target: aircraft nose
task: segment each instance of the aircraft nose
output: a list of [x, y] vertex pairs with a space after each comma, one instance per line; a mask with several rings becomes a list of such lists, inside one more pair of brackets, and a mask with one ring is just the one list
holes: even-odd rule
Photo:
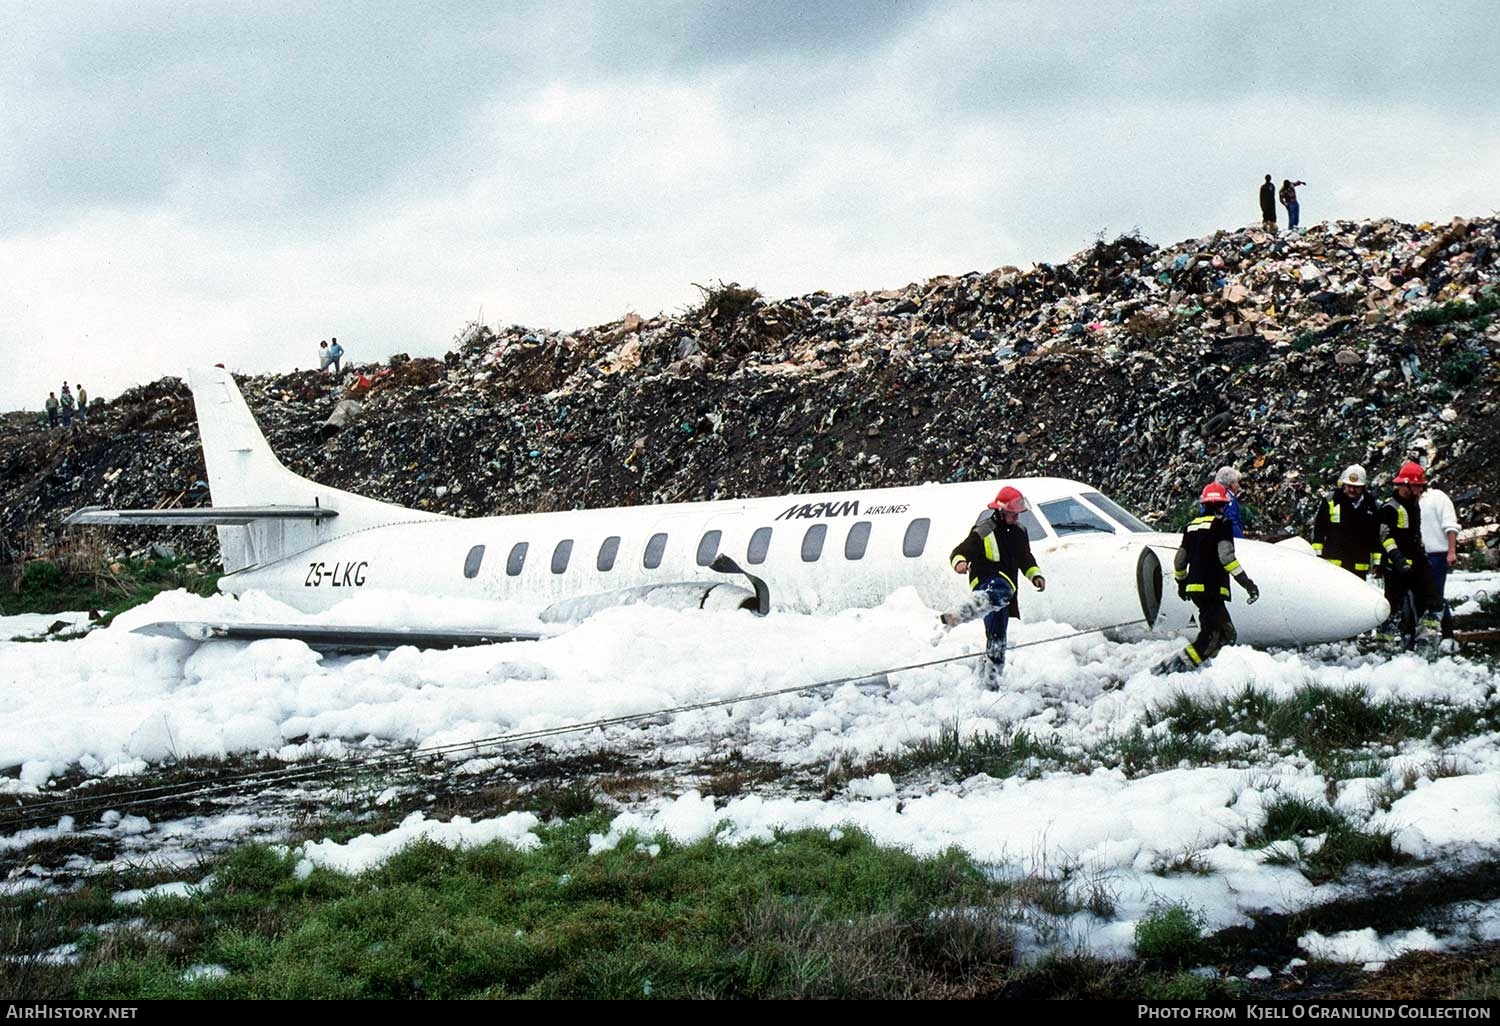
[[1331, 623], [1346, 637], [1352, 637], [1383, 623], [1389, 616], [1390, 606], [1383, 594], [1355, 576], [1344, 571], [1329, 567], [1331, 572], [1318, 581], [1328, 607]]

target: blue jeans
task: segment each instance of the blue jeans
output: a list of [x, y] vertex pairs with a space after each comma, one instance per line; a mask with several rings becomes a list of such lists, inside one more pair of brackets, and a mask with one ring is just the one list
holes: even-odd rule
[[1009, 615], [1009, 604], [1015, 593], [1013, 586], [1004, 578], [998, 576], [983, 581], [976, 590], [985, 592], [989, 597], [993, 609], [983, 617], [987, 642], [999, 641], [1003, 645], [1007, 634]]
[[1431, 568], [1435, 594], [1441, 599], [1445, 598], [1445, 590], [1446, 578], [1449, 571], [1446, 552], [1441, 553], [1428, 553], [1427, 558]]
[[1298, 226], [1300, 205], [1298, 201], [1293, 201], [1287, 204], [1288, 218], [1289, 218], [1288, 229], [1294, 229]]

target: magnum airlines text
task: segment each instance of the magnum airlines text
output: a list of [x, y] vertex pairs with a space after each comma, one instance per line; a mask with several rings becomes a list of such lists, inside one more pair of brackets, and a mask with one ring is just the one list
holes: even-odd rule
[[[830, 517], [861, 515], [859, 500], [834, 501], [793, 505], [777, 515], [776, 520], [800, 518], [807, 519]], [[873, 505], [864, 509], [863, 515], [898, 514], [905, 513], [909, 507], [906, 503], [893, 505]]]

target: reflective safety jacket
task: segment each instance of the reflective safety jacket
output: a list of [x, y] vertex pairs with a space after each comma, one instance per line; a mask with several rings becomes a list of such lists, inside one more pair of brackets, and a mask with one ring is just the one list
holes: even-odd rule
[[1183, 539], [1174, 559], [1174, 574], [1177, 581], [1185, 581], [1189, 596], [1219, 597], [1227, 601], [1230, 597], [1230, 577], [1243, 571], [1234, 551], [1232, 527], [1228, 519], [1221, 514], [1206, 514], [1191, 521], [1184, 530]]
[[1426, 554], [1421, 534], [1421, 516], [1419, 502], [1415, 497], [1405, 500], [1393, 495], [1380, 507], [1379, 517], [1381, 548], [1387, 553], [1398, 549], [1409, 562], [1425, 562]]
[[[956, 567], [961, 560], [968, 562], [968, 576], [971, 589], [976, 589], [985, 581], [998, 576], [1007, 580], [1015, 591], [1020, 575], [1030, 580], [1041, 574], [1032, 553], [1025, 529], [1020, 524], [1006, 524], [996, 512], [991, 511], [981, 517], [967, 536], [950, 554], [950, 566]], [[1012, 614], [1017, 615], [1018, 607], [1013, 598]]]
[[1364, 494], [1357, 503], [1340, 486], [1325, 497], [1314, 519], [1312, 529], [1312, 545], [1315, 553], [1332, 564], [1363, 574], [1380, 563], [1380, 525], [1374, 499]]

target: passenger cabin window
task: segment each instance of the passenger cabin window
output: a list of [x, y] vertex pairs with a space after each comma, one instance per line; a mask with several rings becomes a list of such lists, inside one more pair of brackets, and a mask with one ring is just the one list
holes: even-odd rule
[[561, 574], [565, 572], [568, 566], [574, 542], [570, 539], [566, 539], [558, 543], [552, 556], [551, 565], [552, 574]]
[[925, 549], [930, 525], [930, 518], [917, 518], [910, 523], [905, 533], [902, 549], [903, 555], [909, 558], [915, 558], [920, 557]]
[[667, 540], [667, 533], [657, 533], [650, 538], [645, 549], [643, 560], [643, 566], [647, 569], [657, 569], [661, 564]]
[[718, 530], [706, 531], [700, 540], [696, 555], [697, 566], [706, 567], [712, 563], [718, 554], [720, 542], [722, 537], [722, 532]]
[[820, 558], [827, 531], [827, 524], [815, 524], [808, 529], [804, 536], [801, 548], [801, 557], [804, 562], [814, 562]]
[[753, 532], [747, 548], [747, 561], [751, 564], [762, 564], [766, 560], [772, 535], [772, 527], [762, 527]]
[[1113, 501], [1099, 492], [1082, 492], [1081, 497], [1123, 526], [1129, 531], [1141, 533], [1151, 533], [1153, 529]]
[[857, 560], [862, 559], [866, 551], [872, 523], [868, 521], [859, 521], [852, 525], [846, 537], [844, 552], [846, 560]]
[[518, 576], [522, 571], [529, 546], [528, 542], [518, 542], [512, 548], [508, 557], [506, 569], [507, 576]]
[[604, 540], [600, 547], [596, 562], [596, 567], [599, 572], [607, 572], [612, 570], [616, 560], [621, 540], [619, 536], [610, 536]]
[[463, 573], [465, 578], [470, 579], [476, 578], [482, 562], [485, 550], [485, 545], [474, 545], [468, 552], [464, 565]]
[[1072, 496], [1040, 504], [1040, 511], [1058, 536], [1064, 536], [1075, 533], [1090, 532], [1115, 533], [1115, 529], [1096, 512]]

